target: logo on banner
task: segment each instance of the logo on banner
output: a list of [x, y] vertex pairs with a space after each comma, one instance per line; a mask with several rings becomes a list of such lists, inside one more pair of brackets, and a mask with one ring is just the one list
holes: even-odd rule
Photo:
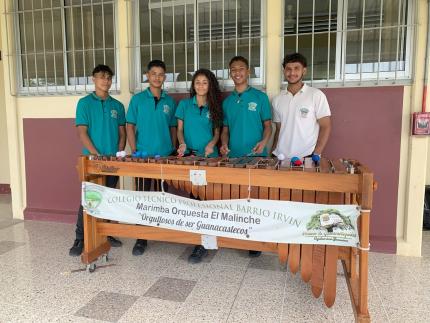
[[86, 210], [91, 212], [94, 213], [98, 213], [97, 210], [98, 207], [101, 203], [103, 199], [103, 191], [99, 188], [101, 187], [93, 186], [88, 186], [88, 184], [85, 188], [84, 193], [84, 205], [83, 205]]
[[354, 226], [352, 225], [351, 220], [348, 216], [344, 215], [336, 209], [324, 209], [326, 210], [321, 210], [311, 217], [310, 221], [307, 224], [307, 230], [321, 230], [327, 232], [332, 232], [338, 230], [354, 230]]

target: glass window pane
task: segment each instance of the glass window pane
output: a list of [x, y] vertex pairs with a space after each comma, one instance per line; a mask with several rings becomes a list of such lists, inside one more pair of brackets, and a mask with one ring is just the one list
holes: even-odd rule
[[[105, 64], [111, 67], [115, 72], [115, 62], [114, 49], [115, 45], [114, 20], [114, 13], [113, 4], [108, 2], [97, 4], [93, 6], [81, 6], [80, 0], [78, 3], [71, 1], [71, 6], [65, 8], [66, 48], [68, 61], [69, 80], [71, 85], [84, 85], [89, 83], [89, 77], [94, 66], [100, 64]], [[87, 50], [92, 48], [92, 52]]]
[[[177, 1], [143, 0], [138, 3], [139, 16], [140, 50], [140, 58], [141, 70], [144, 71], [148, 60], [161, 57], [166, 63], [168, 69], [167, 82], [175, 80], [179, 82], [190, 80], [193, 72], [199, 68], [207, 68], [213, 70], [219, 79], [228, 78], [228, 62], [233, 56], [240, 54], [248, 58], [254, 71], [253, 76], [261, 77], [261, 57], [260, 52], [261, 44], [261, 0], [211, 0], [183, 0]], [[141, 79], [145, 81], [145, 75]]]
[[[377, 72], [406, 71], [406, 56], [407, 14], [408, 0], [362, 0], [343, 2], [339, 0], [324, 0], [320, 1], [306, 0], [284, 0], [284, 54], [299, 51], [308, 58], [308, 71], [306, 79], [310, 80], [313, 73], [313, 79], [334, 79], [342, 75], [342, 71], [347, 74], [356, 74], [361, 73], [366, 77], [375, 77]], [[342, 20], [343, 14], [338, 18], [338, 3], [343, 3], [346, 14], [346, 20]], [[339, 43], [341, 40], [345, 41], [344, 47]], [[341, 66], [344, 61], [346, 66]]]
[[[22, 78], [22, 85], [43, 87], [50, 86], [63, 86], [65, 78], [64, 71], [67, 70], [67, 79], [69, 85], [84, 85], [91, 82], [89, 77], [95, 64], [100, 63], [108, 64], [115, 71], [115, 38], [114, 1], [98, 0], [68, 0], [64, 1], [58, 0], [19, 0], [17, 17], [19, 29], [19, 43]], [[67, 62], [63, 61], [66, 54]], [[62, 34], [65, 30], [65, 38]]]
[[366, 1], [362, 0], [348, 1], [348, 17], [347, 23], [348, 29], [354, 29], [361, 28], [364, 23], [364, 28], [379, 27], [380, 25], [383, 27], [395, 26], [399, 24], [404, 24], [407, 16], [407, 0], [384, 0], [382, 9], [381, 7], [382, 1], [380, 0]]

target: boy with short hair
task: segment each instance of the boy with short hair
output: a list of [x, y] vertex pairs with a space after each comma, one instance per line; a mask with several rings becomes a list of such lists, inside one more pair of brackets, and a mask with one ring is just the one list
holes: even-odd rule
[[[130, 147], [133, 153], [138, 152], [145, 156], [154, 156], [164, 157], [168, 156], [176, 149], [176, 131], [177, 121], [175, 117], [175, 112], [176, 108], [175, 101], [162, 88], [164, 82], [166, 78], [166, 66], [164, 62], [160, 60], [152, 60], [148, 65], [146, 75], [148, 79], [149, 85], [147, 89], [133, 96], [130, 102], [126, 117], [127, 123], [126, 130]], [[147, 241], [143, 239], [138, 239], [133, 248], [132, 254], [136, 256], [143, 254], [147, 245]], [[137, 190], [150, 191], [152, 180], [139, 178], [136, 181]], [[159, 181], [153, 181], [156, 190], [161, 191], [161, 185]]]
[[273, 110], [273, 118], [276, 128], [272, 149], [274, 155], [280, 156], [281, 154], [287, 158], [291, 158], [296, 157], [300, 158], [311, 156], [314, 161], [319, 161], [322, 153], [328, 141], [331, 130], [330, 109], [326, 96], [321, 90], [308, 86], [302, 81], [307, 71], [307, 62], [305, 57], [299, 53], [293, 53], [285, 56], [282, 64], [284, 76], [288, 83], [287, 88], [274, 98], [272, 102]]
[[[115, 155], [116, 152], [124, 150], [126, 142], [125, 119], [125, 112], [123, 104], [109, 95], [109, 91], [112, 84], [113, 71], [107, 65], [98, 65], [94, 69], [92, 73], [95, 91], [79, 100], [76, 112], [76, 125], [80, 140], [84, 147], [82, 151], [82, 155]], [[73, 245], [69, 251], [69, 256], [79, 256], [82, 252], [84, 245], [83, 208], [81, 204], [78, 212], [78, 216], [76, 226], [76, 238]], [[106, 181], [105, 186], [115, 188], [118, 181], [118, 176], [106, 176]], [[109, 236], [108, 240], [113, 247], [117, 247], [122, 245], [121, 241]]]
[[229, 63], [230, 75], [233, 80], [235, 87], [234, 91], [223, 101], [224, 125], [221, 136], [221, 144], [220, 152], [224, 155], [229, 155], [229, 157], [240, 157], [249, 155], [258, 156], [267, 156], [267, 152], [266, 145], [270, 138], [272, 129], [271, 122], [271, 111], [268, 96], [263, 92], [248, 85], [248, 80], [250, 73], [249, 64], [247, 59], [241, 56], [234, 56]]
[[[221, 146], [220, 150], [221, 154], [231, 157], [254, 156], [267, 156], [267, 150], [266, 146], [270, 138], [272, 130], [271, 119], [271, 111], [268, 96], [263, 92], [248, 85], [248, 80], [250, 73], [249, 64], [247, 59], [241, 56], [235, 56], [230, 61], [229, 65], [230, 71], [230, 75], [233, 80], [235, 87], [234, 91], [223, 101], [224, 125], [221, 136]], [[262, 252], [250, 250], [249, 257], [258, 257]]]

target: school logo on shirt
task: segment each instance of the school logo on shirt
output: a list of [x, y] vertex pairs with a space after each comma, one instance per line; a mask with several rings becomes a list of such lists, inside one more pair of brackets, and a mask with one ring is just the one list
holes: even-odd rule
[[168, 105], [164, 105], [163, 107], [163, 111], [165, 114], [169, 114], [170, 110], [170, 107]]
[[257, 103], [253, 102], [249, 102], [248, 105], [248, 110], [251, 111], [256, 111], [257, 105]]
[[309, 109], [305, 107], [303, 107], [299, 109], [300, 113], [300, 114], [302, 118], [306, 118], [309, 112]]
[[111, 110], [111, 118], [117, 119], [118, 115], [118, 114], [117, 110]]

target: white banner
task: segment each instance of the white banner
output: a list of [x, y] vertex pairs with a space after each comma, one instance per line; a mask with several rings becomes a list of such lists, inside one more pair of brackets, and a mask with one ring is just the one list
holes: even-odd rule
[[287, 201], [252, 199], [200, 201], [162, 192], [142, 192], [113, 189], [87, 182], [82, 182], [82, 204], [87, 213], [95, 217], [127, 223], [144, 225], [197, 233], [207, 235], [227, 237], [238, 239], [266, 242], [303, 244], [320, 244], [346, 246], [357, 246], [359, 239], [357, 228], [357, 221], [359, 210], [357, 205], [329, 205]]

